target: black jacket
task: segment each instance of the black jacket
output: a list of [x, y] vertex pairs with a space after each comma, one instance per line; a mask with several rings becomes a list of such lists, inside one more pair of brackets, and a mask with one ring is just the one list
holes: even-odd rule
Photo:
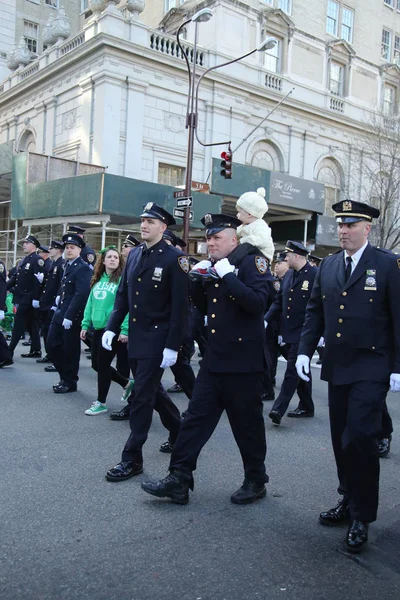
[[35, 275], [41, 274], [45, 275], [44, 270], [44, 261], [35, 251], [25, 257], [20, 263], [16, 272], [7, 282], [7, 289], [12, 291], [13, 295], [13, 303], [23, 306], [27, 306], [32, 304], [32, 300], [39, 300], [42, 292], [42, 285]]
[[61, 255], [55, 262], [52, 262], [52, 267], [46, 277], [42, 294], [40, 301], [40, 310], [49, 310], [55, 303], [55, 299], [59, 292], [64, 272], [64, 266], [65, 260]]
[[78, 257], [71, 264], [65, 263], [65, 267], [60, 289], [60, 302], [53, 317], [54, 322], [61, 324], [64, 318], [71, 320], [75, 327], [80, 327], [83, 314], [90, 290], [90, 283], [92, 275], [92, 271], [85, 261]]

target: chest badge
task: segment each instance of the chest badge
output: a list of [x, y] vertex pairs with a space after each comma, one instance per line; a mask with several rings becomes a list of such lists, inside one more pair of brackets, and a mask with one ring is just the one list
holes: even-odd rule
[[305, 280], [302, 282], [301, 291], [309, 291], [309, 282], [308, 280]]
[[160, 281], [162, 280], [162, 276], [163, 268], [161, 267], [155, 267], [152, 277], [152, 280], [156, 281]]
[[276, 292], [279, 292], [280, 290], [280, 282], [278, 281], [274, 281], [273, 284], [273, 286]]
[[376, 291], [377, 289], [376, 276], [376, 270], [367, 270], [366, 273], [366, 278], [364, 288], [364, 290], [369, 291]]
[[30, 263], [26, 263], [25, 268], [25, 270], [28, 270], [30, 267]]

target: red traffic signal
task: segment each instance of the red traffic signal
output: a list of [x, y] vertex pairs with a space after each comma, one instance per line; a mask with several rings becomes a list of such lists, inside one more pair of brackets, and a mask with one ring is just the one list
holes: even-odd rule
[[220, 163], [221, 169], [220, 174], [226, 179], [231, 179], [232, 177], [232, 152], [233, 151], [229, 150], [221, 153], [221, 165]]

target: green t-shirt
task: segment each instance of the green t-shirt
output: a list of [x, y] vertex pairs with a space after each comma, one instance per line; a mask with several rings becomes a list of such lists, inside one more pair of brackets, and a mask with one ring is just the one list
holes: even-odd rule
[[[88, 330], [91, 324], [95, 330], [105, 329], [109, 317], [114, 307], [115, 297], [118, 287], [120, 279], [115, 283], [110, 283], [108, 274], [104, 273], [100, 280], [92, 287], [84, 312], [82, 323], [82, 330]], [[129, 315], [126, 316], [121, 326], [121, 334], [128, 335], [128, 323]]]

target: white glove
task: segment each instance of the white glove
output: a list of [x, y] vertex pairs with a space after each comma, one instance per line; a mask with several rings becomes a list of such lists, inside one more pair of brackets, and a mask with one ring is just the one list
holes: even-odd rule
[[39, 273], [35, 274], [35, 276], [38, 280], [41, 285], [44, 279], [44, 273], [40, 272], [42, 273]]
[[57, 306], [52, 306], [51, 309], [52, 311], [56, 311], [57, 310]]
[[280, 334], [278, 337], [278, 344], [279, 346], [283, 346], [287, 344], [283, 341], [283, 338]]
[[317, 345], [318, 349], [320, 347], [324, 347], [325, 345], [324, 337], [321, 337]]
[[229, 264], [229, 259], [225, 258], [216, 262], [214, 266], [214, 268], [217, 273], [221, 279], [227, 274], [230, 273], [234, 272], [235, 268], [234, 265]]
[[298, 355], [295, 366], [296, 366], [297, 373], [299, 377], [305, 381], [310, 381], [310, 378], [306, 375], [310, 373], [310, 360], [308, 356], [304, 355]]
[[268, 326], [268, 322], [264, 320], [264, 328], [266, 329]]
[[400, 392], [400, 374], [394, 373], [393, 372], [390, 376], [390, 391], [394, 393], [396, 392]]
[[211, 261], [207, 260], [202, 260], [193, 267], [192, 270], [193, 271], [200, 269], [206, 269], [210, 267], [211, 267]]
[[58, 306], [60, 302], [60, 296], [58, 296], [60, 295], [56, 296], [55, 303], [56, 306]]
[[37, 300], [32, 300], [32, 307], [35, 308], [39, 308], [39, 301]]
[[102, 345], [104, 349], [111, 351], [112, 349], [112, 342], [116, 334], [110, 330], [106, 330], [108, 331], [105, 331], [102, 337]]
[[5, 312], [2, 310], [0, 310], [0, 321], [4, 319], [5, 317]]
[[72, 320], [71, 320], [64, 318], [62, 324], [63, 328], [67, 330], [71, 328], [72, 324]]
[[204, 326], [207, 327], [208, 325], [208, 317], [206, 314], [204, 317]]
[[163, 369], [165, 369], [172, 366], [176, 363], [177, 359], [178, 352], [174, 350], [167, 348], [166, 347], [163, 351], [163, 358], [160, 367]]

